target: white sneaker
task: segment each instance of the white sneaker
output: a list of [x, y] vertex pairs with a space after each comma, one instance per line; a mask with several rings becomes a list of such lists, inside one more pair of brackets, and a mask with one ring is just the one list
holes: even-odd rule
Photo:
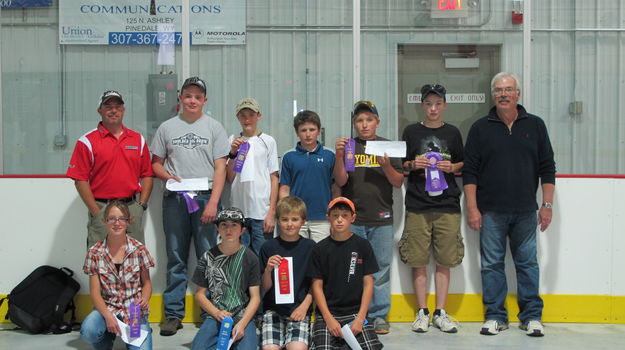
[[457, 333], [458, 329], [459, 322], [452, 317], [447, 314], [445, 310], [440, 310], [440, 315], [434, 315], [432, 324], [439, 329], [444, 332], [449, 333]]
[[502, 331], [509, 328], [507, 323], [501, 323], [496, 320], [486, 320], [483, 324], [480, 333], [484, 335], [496, 335], [501, 331]]
[[540, 337], [544, 336], [544, 327], [542, 323], [540, 321], [536, 320], [532, 320], [525, 324], [520, 324], [519, 327], [523, 330], [525, 330], [527, 335], [529, 336]]
[[420, 309], [415, 316], [415, 320], [412, 324], [412, 330], [415, 332], [420, 333], [424, 333], [428, 331], [429, 325], [429, 316], [424, 313], [423, 309]]

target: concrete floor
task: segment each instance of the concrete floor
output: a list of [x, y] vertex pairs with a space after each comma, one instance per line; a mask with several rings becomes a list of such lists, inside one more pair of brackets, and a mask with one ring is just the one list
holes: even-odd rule
[[[426, 349], [558, 349], [566, 350], [585, 349], [625, 349], [625, 325], [603, 324], [588, 324], [554, 323], [547, 324], [545, 328], [546, 336], [541, 338], [534, 338], [526, 336], [524, 332], [518, 329], [518, 324], [511, 324], [509, 329], [496, 336], [486, 336], [478, 334], [481, 323], [463, 323], [457, 334], [445, 334], [434, 328], [430, 328], [429, 332], [422, 334], [411, 332], [410, 323], [392, 323], [391, 333], [380, 337], [385, 349], [396, 350], [413, 349], [417, 348]], [[13, 331], [13, 324], [3, 323], [0, 326], [0, 349], [21, 350], [34, 350], [39, 349], [56, 350], [60, 349], [83, 350], [92, 348], [80, 340], [78, 332], [61, 335], [31, 335], [21, 331]], [[161, 337], [158, 333], [158, 325], [153, 323], [154, 336], [153, 340], [154, 349], [165, 350], [188, 349], [197, 329], [193, 324], [184, 324], [184, 328], [176, 335], [171, 337]], [[125, 349], [124, 344], [117, 340], [114, 349]]]

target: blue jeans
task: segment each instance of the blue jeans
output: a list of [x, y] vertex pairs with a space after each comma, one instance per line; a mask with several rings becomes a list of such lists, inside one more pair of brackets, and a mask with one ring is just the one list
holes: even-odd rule
[[[206, 318], [194, 338], [191, 346], [191, 350], [211, 350], [216, 348], [218, 335], [221, 325], [221, 323], [211, 317], [212, 318]], [[258, 347], [258, 338], [256, 332], [256, 327], [254, 322], [252, 319], [245, 328], [243, 337], [232, 345], [231, 349], [242, 350], [256, 350]]]
[[241, 243], [247, 247], [250, 247], [254, 253], [258, 256], [260, 251], [261, 247], [266, 240], [273, 238], [273, 232], [264, 232], [264, 220], [252, 219], [247, 218], [246, 221], [246, 231], [241, 237]]
[[199, 203], [199, 211], [189, 214], [184, 197], [178, 193], [166, 192], [163, 197], [163, 224], [166, 243], [167, 263], [167, 286], [163, 293], [165, 314], [166, 318], [173, 318], [181, 320], [184, 316], [185, 300], [187, 288], [187, 264], [191, 239], [193, 238], [196, 256], [198, 260], [207, 250], [216, 245], [215, 225], [211, 223], [205, 225], [200, 222], [201, 215], [210, 198], [210, 194], [199, 195], [194, 198]]
[[[109, 350], [113, 348], [113, 345], [116, 335], [107, 331], [106, 323], [99, 311], [94, 310], [87, 316], [81, 325], [80, 334], [81, 338], [86, 342], [90, 344], [97, 350]], [[152, 332], [146, 316], [143, 316], [141, 322], [141, 327], [143, 331], [147, 331], [149, 332], [145, 340], [140, 347], [130, 345], [126, 344], [127, 349], [136, 350], [152, 350]]]
[[381, 226], [371, 226], [351, 225], [351, 231], [359, 236], [368, 240], [374, 249], [374, 253], [378, 264], [379, 270], [373, 275], [374, 279], [374, 294], [368, 312], [369, 317], [374, 318], [383, 318], [385, 319], [390, 309], [390, 267], [392, 260], [394, 246], [393, 233], [393, 225]]
[[485, 318], [508, 323], [508, 315], [504, 305], [507, 294], [507, 285], [505, 270], [506, 241], [509, 239], [511, 254], [515, 265], [517, 281], [517, 297], [520, 310], [518, 317], [523, 324], [531, 320], [541, 320], [542, 314], [543, 302], [539, 295], [539, 268], [537, 260], [537, 246], [536, 242], [537, 216], [535, 211], [521, 213], [484, 212], [482, 218], [482, 227], [480, 233], [481, 272], [483, 295], [483, 302], [486, 308]]

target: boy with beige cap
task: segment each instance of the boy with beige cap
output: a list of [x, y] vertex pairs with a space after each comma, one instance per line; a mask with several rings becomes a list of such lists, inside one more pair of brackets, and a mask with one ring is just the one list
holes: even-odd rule
[[[245, 214], [249, 233], [244, 233], [242, 237], [242, 243], [250, 248], [258, 255], [261, 247], [265, 240], [272, 238], [275, 224], [275, 210], [278, 197], [278, 175], [279, 165], [277, 155], [277, 146], [274, 138], [260, 131], [258, 127], [258, 123], [262, 117], [260, 106], [257, 100], [248, 97], [240, 100], [235, 107], [236, 116], [241, 125], [242, 129], [238, 137], [232, 135], [229, 141], [231, 145], [227, 167], [227, 180], [231, 185], [231, 205], [241, 209]], [[239, 162], [239, 166], [234, 165]]]

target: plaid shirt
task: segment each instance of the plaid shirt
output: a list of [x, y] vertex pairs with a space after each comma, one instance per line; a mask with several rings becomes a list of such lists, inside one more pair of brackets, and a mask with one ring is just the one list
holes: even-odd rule
[[129, 322], [129, 311], [131, 301], [139, 302], [141, 295], [142, 284], [141, 277], [141, 270], [154, 266], [153, 260], [145, 246], [131, 237], [127, 237], [127, 246], [126, 253], [119, 273], [109, 253], [106, 239], [96, 244], [90, 248], [87, 254], [83, 268], [84, 273], [90, 276], [97, 274], [100, 282], [100, 292], [109, 310], [115, 315], [121, 315], [124, 322]]

